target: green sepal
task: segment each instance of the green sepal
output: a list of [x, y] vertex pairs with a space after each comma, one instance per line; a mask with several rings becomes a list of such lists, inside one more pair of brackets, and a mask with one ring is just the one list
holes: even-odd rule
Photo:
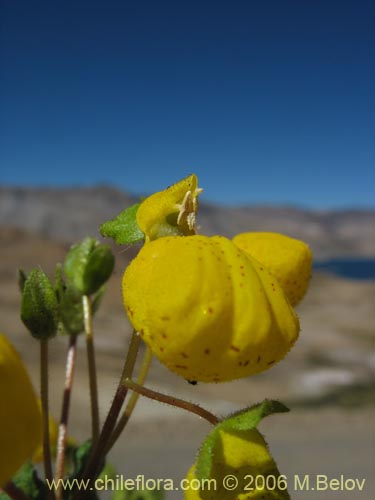
[[94, 293], [99, 290], [102, 286], [109, 278], [112, 273], [114, 266], [114, 256], [109, 246], [100, 244], [95, 239], [87, 237], [80, 243], [72, 246], [67, 255], [64, 264], [64, 272], [75, 288], [83, 294], [89, 295]]
[[144, 240], [145, 236], [138, 226], [136, 218], [136, 214], [140, 204], [138, 203], [124, 210], [113, 219], [102, 224], [99, 229], [102, 236], [112, 238], [116, 244], [133, 244]]
[[196, 461], [195, 476], [200, 480], [206, 479], [210, 479], [210, 475], [212, 467], [213, 457], [213, 453], [219, 434], [220, 423], [207, 435], [200, 448]]
[[63, 328], [61, 333], [72, 335], [78, 335], [84, 331], [83, 309], [82, 302], [82, 294], [74, 286], [70, 285], [65, 289], [60, 301], [60, 317]]
[[59, 316], [59, 310], [58, 303], [54, 288], [46, 274], [40, 268], [34, 268], [29, 274], [23, 284], [21, 307], [21, 319], [34, 338], [41, 339], [48, 339], [56, 335], [58, 326]]
[[276, 413], [282, 413], [289, 412], [289, 409], [282, 402], [267, 399], [260, 403], [234, 413], [219, 424], [221, 428], [226, 430], [243, 431], [250, 430], [257, 427], [261, 420], [267, 416]]
[[[12, 479], [13, 483], [20, 489], [25, 493], [26, 497], [30, 500], [40, 500], [48, 498], [48, 489], [45, 484], [38, 476], [33, 464], [29, 461], [27, 461]], [[5, 493], [0, 493], [0, 500], [9, 500], [9, 496]]]
[[83, 292], [88, 295], [95, 293], [103, 286], [110, 277], [114, 269], [115, 259], [109, 245], [99, 244], [92, 252], [89, 256], [83, 277], [84, 287]]
[[285, 405], [280, 402], [271, 400], [264, 400], [263, 402], [237, 412], [231, 415], [218, 423], [208, 435], [202, 444], [197, 457], [195, 475], [199, 480], [210, 479], [210, 475], [212, 467], [213, 454], [219, 434], [220, 430], [233, 431], [247, 431], [256, 428], [262, 419], [267, 416], [276, 413], [282, 413], [290, 411]]
[[83, 293], [84, 284], [83, 279], [85, 269], [90, 254], [94, 249], [97, 243], [95, 239], [88, 237], [81, 242], [72, 246], [68, 252], [65, 259], [63, 268], [66, 276], [70, 282], [74, 285], [76, 289]]
[[[77, 335], [84, 332], [84, 324], [82, 298], [83, 294], [76, 289], [73, 285], [69, 285], [64, 288], [59, 300], [60, 314], [60, 326], [59, 333], [65, 335]], [[91, 310], [93, 316], [98, 311], [106, 288], [104, 286], [99, 289], [99, 291], [93, 296]]]

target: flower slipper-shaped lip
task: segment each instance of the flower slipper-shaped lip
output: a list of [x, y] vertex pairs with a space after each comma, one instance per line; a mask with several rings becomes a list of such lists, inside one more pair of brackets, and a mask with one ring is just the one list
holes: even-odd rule
[[277, 281], [267, 270], [265, 266], [249, 256], [225, 237], [209, 237], [196, 235], [183, 237], [164, 237], [146, 244], [128, 267], [123, 277], [123, 290], [124, 304], [130, 321], [154, 353], [168, 368], [189, 380], [219, 382], [240, 378], [266, 370], [285, 356], [298, 337], [299, 329], [298, 318]]
[[0, 417], [0, 488], [5, 485], [23, 464], [26, 460], [30, 459], [40, 443], [42, 438], [42, 421], [37, 399], [27, 372], [19, 355], [6, 337], [0, 333], [0, 392], [1, 396]]
[[293, 306], [297, 305], [303, 298], [307, 290], [311, 276], [312, 268], [312, 254], [308, 245], [302, 241], [278, 233], [264, 232], [249, 232], [239, 234], [232, 239], [235, 244], [249, 255], [265, 265], [269, 270], [277, 279], [284, 290], [290, 302]]

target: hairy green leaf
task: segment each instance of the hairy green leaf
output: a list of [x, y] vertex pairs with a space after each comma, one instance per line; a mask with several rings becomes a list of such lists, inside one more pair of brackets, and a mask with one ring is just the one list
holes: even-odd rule
[[113, 219], [103, 223], [100, 227], [100, 232], [103, 237], [110, 237], [118, 244], [132, 244], [144, 240], [145, 235], [139, 228], [136, 219], [136, 214], [140, 204], [136, 204], [124, 210]]

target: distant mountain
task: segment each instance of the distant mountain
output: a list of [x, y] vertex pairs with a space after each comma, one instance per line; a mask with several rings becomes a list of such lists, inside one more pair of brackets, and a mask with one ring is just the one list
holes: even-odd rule
[[[318, 259], [341, 256], [375, 256], [375, 210], [314, 211], [286, 206], [257, 206], [225, 207], [201, 203], [198, 221], [202, 234], [221, 234], [229, 237], [243, 231], [278, 231], [302, 239], [309, 243]], [[0, 187], [0, 225], [35, 232], [47, 238], [71, 244], [86, 235], [98, 236], [98, 228], [101, 223], [113, 217], [126, 207], [139, 201], [138, 197], [107, 186], [96, 186], [88, 188], [30, 188]]]

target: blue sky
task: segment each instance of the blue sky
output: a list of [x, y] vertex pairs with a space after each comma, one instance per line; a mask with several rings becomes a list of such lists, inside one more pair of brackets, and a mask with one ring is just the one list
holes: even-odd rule
[[67, 186], [106, 183], [135, 192], [148, 192], [160, 189], [191, 172], [197, 172], [207, 200], [231, 204], [256, 203], [288, 203], [317, 208], [353, 206], [374, 206], [375, 162], [374, 133], [375, 99], [375, 3], [369, 0], [337, 1], [324, 0], [192, 1], [63, 0], [33, 1], [1, 0], [0, 144], [1, 184]]

